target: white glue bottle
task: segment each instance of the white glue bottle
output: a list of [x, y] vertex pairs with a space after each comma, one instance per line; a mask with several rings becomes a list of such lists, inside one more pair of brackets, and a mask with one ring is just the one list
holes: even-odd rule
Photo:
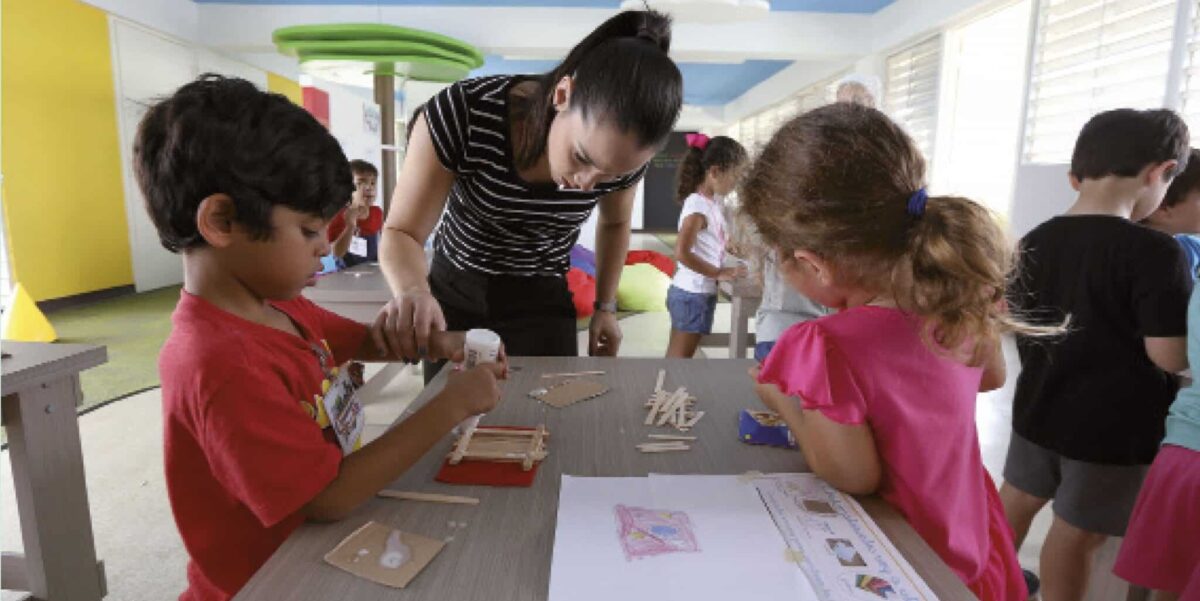
[[[466, 332], [464, 348], [464, 369], [469, 369], [481, 364], [490, 363], [495, 363], [498, 359], [501, 346], [501, 339], [497, 333], [487, 329], [472, 329]], [[459, 426], [460, 432], [470, 431], [477, 427], [482, 414], [470, 417]]]

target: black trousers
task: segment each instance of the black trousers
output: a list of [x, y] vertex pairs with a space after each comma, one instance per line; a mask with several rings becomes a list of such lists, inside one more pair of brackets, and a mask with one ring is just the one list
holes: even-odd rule
[[[433, 260], [429, 276], [430, 290], [441, 306], [449, 331], [463, 331], [474, 328], [486, 328], [494, 331], [502, 338], [508, 356], [578, 356], [576, 312], [565, 278], [552, 276], [487, 275], [460, 270], [438, 253]], [[443, 366], [444, 362], [424, 362], [424, 377], [427, 384]]]

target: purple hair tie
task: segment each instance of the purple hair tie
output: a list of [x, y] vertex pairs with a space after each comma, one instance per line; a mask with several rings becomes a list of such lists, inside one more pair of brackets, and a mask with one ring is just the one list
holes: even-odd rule
[[907, 203], [907, 213], [911, 216], [916, 217], [920, 217], [925, 213], [928, 196], [926, 189], [924, 187], [920, 188], [909, 197]]

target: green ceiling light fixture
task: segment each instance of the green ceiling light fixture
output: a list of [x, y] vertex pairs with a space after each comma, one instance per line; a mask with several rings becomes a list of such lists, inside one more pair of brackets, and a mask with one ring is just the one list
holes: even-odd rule
[[[397, 77], [401, 86], [408, 80], [427, 82], [448, 83], [460, 80], [484, 64], [484, 56], [477, 48], [458, 39], [428, 31], [377, 23], [333, 23], [303, 25], [280, 28], [273, 32], [272, 39], [280, 53], [298, 58], [302, 72], [341, 84], [374, 88], [376, 101], [380, 104], [382, 122], [394, 124], [394, 99]], [[381, 127], [381, 144], [384, 154], [382, 174], [383, 196], [386, 211], [395, 182], [395, 150], [394, 127]]]

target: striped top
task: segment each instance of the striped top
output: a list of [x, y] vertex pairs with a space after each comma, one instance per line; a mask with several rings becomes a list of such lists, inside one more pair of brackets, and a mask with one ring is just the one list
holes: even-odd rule
[[433, 244], [437, 252], [463, 271], [495, 275], [540, 276], [563, 276], [569, 268], [569, 253], [598, 199], [608, 193], [634, 185], [642, 176], [646, 167], [616, 181], [597, 184], [592, 191], [559, 190], [555, 184], [531, 184], [521, 179], [514, 164], [508, 101], [510, 88], [528, 76], [500, 75], [460, 81], [442, 90], [426, 103], [424, 111], [438, 160], [456, 176]]

